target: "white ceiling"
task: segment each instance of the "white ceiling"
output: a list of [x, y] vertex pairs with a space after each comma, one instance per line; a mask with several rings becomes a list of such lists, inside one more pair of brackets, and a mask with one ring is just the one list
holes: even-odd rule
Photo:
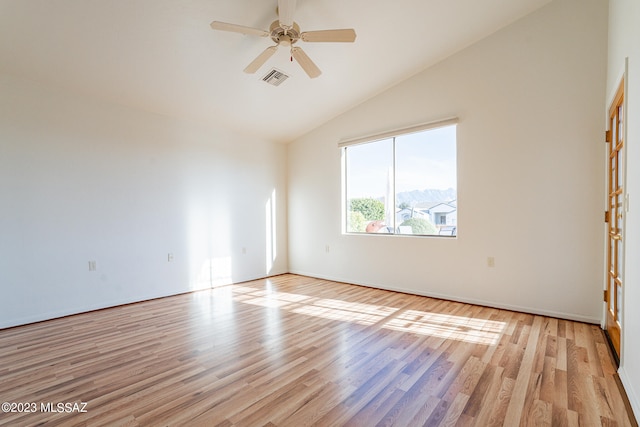
[[[542, 6], [551, 0], [298, 0], [294, 18], [303, 31], [339, 28], [355, 28], [357, 35], [355, 43], [299, 43], [324, 73], [318, 78], [310, 80], [298, 65], [289, 61], [289, 54], [283, 47], [254, 76], [241, 72], [260, 52], [272, 44], [270, 39], [212, 30], [208, 24], [214, 20], [267, 29], [276, 16], [276, 0], [0, 0], [0, 73], [15, 75], [74, 92], [109, 100], [116, 103], [189, 120], [227, 126], [237, 131], [280, 142], [290, 141], [378, 93]], [[261, 77], [274, 66], [291, 75], [281, 86], [274, 87], [262, 82]]]

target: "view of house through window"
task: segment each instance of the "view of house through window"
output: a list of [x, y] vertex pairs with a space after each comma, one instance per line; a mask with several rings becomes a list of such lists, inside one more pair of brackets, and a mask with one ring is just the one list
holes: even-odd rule
[[357, 144], [344, 146], [345, 215], [346, 233], [377, 233], [419, 235], [457, 236], [456, 128], [454, 124]]

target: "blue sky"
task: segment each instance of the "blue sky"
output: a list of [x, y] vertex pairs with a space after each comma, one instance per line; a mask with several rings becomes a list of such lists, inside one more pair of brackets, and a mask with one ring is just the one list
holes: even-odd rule
[[[396, 192], [430, 189], [457, 189], [456, 168], [456, 126], [453, 125], [400, 136], [396, 138]], [[392, 166], [393, 158], [393, 139], [386, 139], [372, 143], [349, 147], [347, 151], [348, 197], [380, 197], [385, 195], [387, 191], [388, 171]]]

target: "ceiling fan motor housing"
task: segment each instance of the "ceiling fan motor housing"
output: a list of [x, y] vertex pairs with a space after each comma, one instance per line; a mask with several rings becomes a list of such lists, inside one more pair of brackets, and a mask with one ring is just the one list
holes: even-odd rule
[[285, 46], [292, 45], [297, 42], [300, 38], [300, 28], [297, 23], [294, 22], [291, 28], [283, 28], [280, 24], [278, 20], [275, 20], [270, 26], [270, 36], [273, 41], [277, 44], [281, 44]]

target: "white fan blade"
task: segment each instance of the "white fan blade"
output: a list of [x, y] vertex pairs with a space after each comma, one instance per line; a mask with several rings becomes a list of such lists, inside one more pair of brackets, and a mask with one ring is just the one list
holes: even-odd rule
[[280, 25], [284, 28], [291, 28], [293, 25], [293, 15], [295, 11], [296, 5], [296, 0], [278, 0], [278, 7], [279, 21]]
[[252, 74], [256, 72], [277, 50], [277, 46], [271, 46], [266, 49], [247, 66], [244, 70], [245, 73]]
[[266, 37], [271, 34], [267, 31], [260, 29], [245, 26], [217, 21], [213, 21], [210, 25], [213, 29], [218, 30], [233, 32], [235, 32], [247, 35], [254, 35], [262, 37]]
[[333, 30], [326, 30], [302, 32], [300, 35], [301, 39], [306, 42], [354, 42], [356, 38], [355, 30], [351, 29], [337, 29]]
[[311, 59], [307, 55], [300, 47], [294, 47], [292, 50], [292, 55], [294, 58], [300, 65], [310, 78], [318, 77], [321, 73], [321, 71]]

